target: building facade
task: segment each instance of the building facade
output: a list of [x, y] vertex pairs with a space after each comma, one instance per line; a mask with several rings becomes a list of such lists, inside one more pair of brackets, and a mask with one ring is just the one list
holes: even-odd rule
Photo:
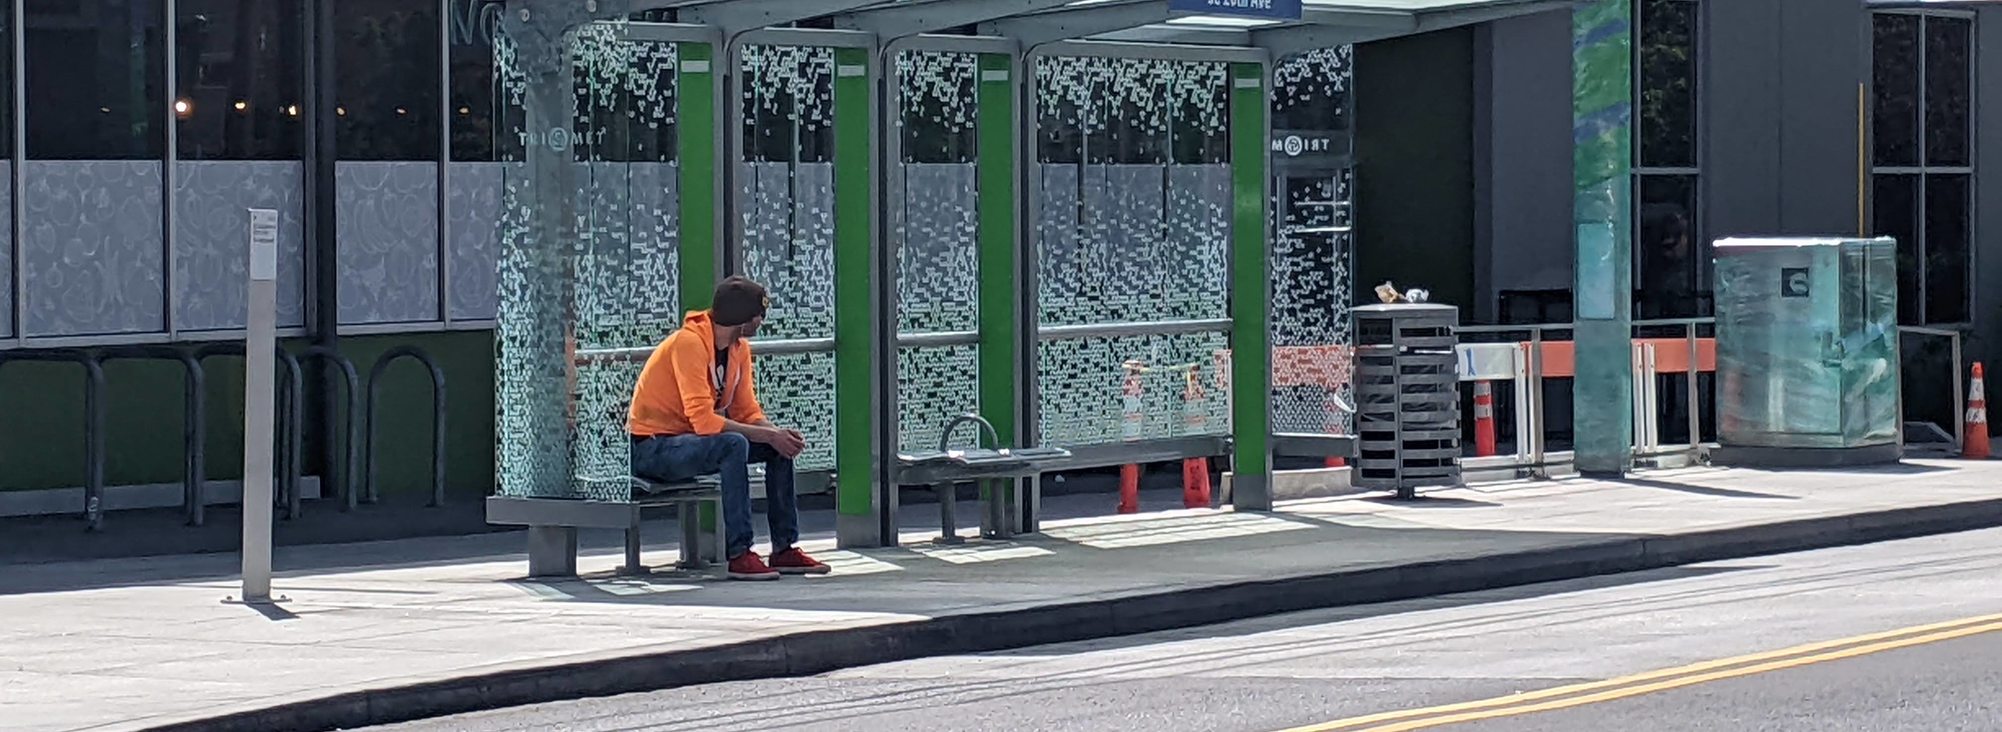
[[[296, 344], [334, 339], [362, 368], [395, 346], [420, 345], [440, 361], [450, 381], [448, 446], [453, 490], [476, 496], [493, 486], [495, 246], [506, 139], [496, 140], [494, 59], [500, 0], [34, 0], [0, 8], [0, 74], [13, 96], [0, 107], [0, 212], [0, 349], [224, 341], [242, 334], [245, 207], [277, 208], [281, 216], [280, 328]], [[1702, 317], [1711, 311], [1708, 242], [1731, 235], [1891, 234], [1901, 241], [1903, 320], [1965, 332], [1971, 357], [1994, 359], [2002, 346], [2002, 127], [1979, 122], [2002, 117], [2002, 7], [1991, 3], [1884, 3], [1848, 0], [1635, 0], [1635, 311], [1638, 318]], [[1276, 110], [1278, 127], [1327, 133], [1301, 166], [1299, 198], [1356, 198], [1337, 220], [1299, 219], [1299, 229], [1354, 228], [1354, 280], [1335, 287], [1345, 300], [1383, 280], [1428, 287], [1479, 322], [1569, 322], [1572, 254], [1571, 17], [1560, 10], [1360, 45], [1327, 62], [1355, 74], [1313, 105]], [[71, 365], [12, 364], [0, 369], [0, 491], [79, 485], [83, 400]], [[134, 361], [109, 370], [111, 485], [173, 482], [179, 467], [179, 366]], [[427, 417], [382, 423], [383, 484], [421, 486], [429, 466]], [[210, 477], [234, 476], [241, 382], [211, 379]], [[426, 378], [409, 369], [391, 372], [384, 401], [418, 404], [429, 398]], [[664, 157], [675, 145], [671, 118], [621, 154], [635, 162]], [[1912, 396], [1959, 366], [1912, 369], [1911, 408], [1929, 416], [1956, 406]], [[1914, 363], [1935, 363], [1937, 344], [1913, 340]], [[1288, 242], [1315, 250], [1350, 246], [1349, 242]], [[957, 160], [951, 140], [928, 155]]]

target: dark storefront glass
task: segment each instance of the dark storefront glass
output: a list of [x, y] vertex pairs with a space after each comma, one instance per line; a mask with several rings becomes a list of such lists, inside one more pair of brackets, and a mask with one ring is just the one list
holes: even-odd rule
[[1651, 175], [1641, 177], [1638, 194], [1640, 213], [1635, 253], [1639, 271], [1637, 279], [1641, 317], [1648, 319], [1695, 317], [1701, 310], [1699, 269], [1707, 260], [1706, 247], [1697, 237], [1695, 225], [1697, 178], [1685, 175]]
[[1966, 175], [1936, 175], [1927, 175], [1925, 182], [1925, 269], [1925, 318], [1928, 323], [1966, 323], [1969, 319], [1969, 271], [1972, 260], [1970, 253], [1971, 177]]
[[1919, 91], [1919, 52], [1920, 18], [1911, 15], [1879, 14], [1873, 19], [1874, 53], [1874, 98], [1873, 113], [1874, 163], [1879, 166], [1914, 166], [1919, 164], [1918, 143], [1920, 126]]
[[[451, 0], [449, 22], [449, 99], [451, 159], [455, 161], [493, 161], [509, 157], [520, 159], [520, 140], [496, 139], [496, 122], [505, 112], [495, 104], [499, 98], [494, 69], [494, 48], [505, 0]], [[515, 155], [503, 156], [511, 150]]]
[[304, 132], [302, 0], [261, 0], [252, 4], [231, 0], [179, 0], [176, 7], [176, 96], [173, 103], [178, 123], [178, 158], [185, 160], [299, 160]]
[[1637, 39], [1639, 78], [1638, 140], [1639, 164], [1644, 167], [1694, 167], [1696, 163], [1696, 67], [1695, 63], [1698, 3], [1682, 0], [1643, 0], [1640, 6], [1641, 31]]
[[403, 0], [342, 0], [335, 15], [337, 147], [341, 161], [426, 161], [439, 159], [439, 85], [440, 23], [438, 3]]
[[1919, 177], [1915, 175], [1876, 175], [1873, 181], [1874, 227], [1876, 235], [1893, 237], [1898, 242], [1899, 318], [1901, 323], [1912, 325], [1923, 324], [1922, 305], [1918, 295], [1923, 274], [1921, 267], [1921, 243], [1918, 239], [1918, 203]]
[[1971, 21], [1961, 18], [1929, 17], [1925, 19], [1926, 45], [1925, 68], [1925, 133], [1926, 163], [1931, 166], [1966, 166], [1970, 164], [1972, 27]]
[[165, 154], [164, 117], [167, 108], [164, 89], [163, 3], [158, 0], [28, 0], [25, 5], [27, 140], [29, 158], [41, 160], [161, 160]]

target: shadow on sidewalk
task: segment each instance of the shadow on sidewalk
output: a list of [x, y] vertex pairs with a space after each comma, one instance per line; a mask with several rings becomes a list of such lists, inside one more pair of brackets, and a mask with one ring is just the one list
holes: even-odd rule
[[[1445, 625], [1420, 625], [1411, 620], [1400, 626], [1322, 639], [1302, 639], [1298, 634], [1258, 639], [1260, 634], [1366, 618], [1385, 618], [1431, 610], [1486, 605], [1616, 587], [1722, 575], [1766, 568], [1770, 565], [1680, 567], [1505, 588], [1370, 605], [1312, 610], [1133, 636], [1089, 640], [966, 656], [973, 663], [1035, 664], [1051, 658], [1055, 665], [1046, 672], [923, 681], [880, 692], [857, 691], [839, 700], [793, 704], [763, 696], [755, 711], [744, 711], [747, 696], [768, 693], [767, 687], [751, 686], [740, 691], [728, 685], [705, 686], [703, 694], [677, 698], [677, 721], [664, 729], [754, 728], [765, 725], [825, 724], [901, 711], [920, 710], [947, 702], [955, 706], [1011, 698], [1030, 687], [1045, 688], [1056, 682], [1072, 688], [1116, 686], [1138, 678], [1165, 676], [1231, 676], [1298, 659], [1364, 649], [1378, 651], [1410, 647], [1437, 641], [1439, 632], [1477, 635], [1492, 627], [1544, 619], [1540, 611], [1497, 608], [1494, 613]], [[1564, 625], [1633, 614], [1657, 603], [1699, 606], [1732, 602], [1720, 592], [1699, 590], [1638, 597], [1619, 597], [1592, 604], [1566, 618], [1547, 619], [1554, 633]], [[1220, 638], [1242, 638], [1227, 648], [1129, 656], [1100, 653], [1089, 657], [1098, 662], [1080, 665], [1083, 654]], [[611, 718], [581, 717], [569, 720], [584, 726]]]
[[[85, 533], [82, 520], [71, 516], [0, 518], [0, 595], [226, 580], [239, 576], [242, 515], [237, 506], [211, 506], [204, 527], [186, 527], [180, 509], [132, 510], [108, 514], [104, 532]], [[486, 525], [482, 500], [459, 497], [437, 509], [424, 506], [421, 498], [399, 500], [385, 495], [385, 502], [342, 513], [330, 502], [308, 502], [300, 519], [274, 522], [274, 567], [279, 577], [303, 578], [340, 570], [416, 568], [493, 561], [525, 561], [524, 533], [518, 528]], [[1046, 493], [1045, 512], [1053, 520], [1111, 514], [1117, 496], [1096, 491], [1098, 482], [1072, 480], [1066, 489]], [[801, 529], [803, 540], [832, 540], [835, 523], [831, 496], [802, 496]], [[937, 507], [927, 491], [907, 492], [900, 514], [907, 530], [937, 526]], [[651, 513], [642, 529], [649, 551], [671, 550], [679, 533], [671, 511]], [[585, 530], [579, 532], [579, 556], [615, 556], [623, 550], [623, 531]], [[1149, 509], [1180, 507], [1179, 489], [1146, 491], [1142, 503]], [[972, 492], [962, 493], [961, 521], [978, 520]], [[766, 537], [765, 519], [753, 518], [761, 542]]]

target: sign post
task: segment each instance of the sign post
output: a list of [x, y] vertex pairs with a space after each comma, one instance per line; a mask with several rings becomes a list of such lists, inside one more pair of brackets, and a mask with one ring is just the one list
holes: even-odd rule
[[240, 602], [247, 604], [268, 604], [274, 601], [271, 595], [275, 410], [276, 293], [278, 262], [278, 213], [270, 209], [250, 209], [245, 354], [245, 395], [244, 466], [242, 484], [242, 585]]
[[1229, 16], [1277, 20], [1301, 20], [1303, 16], [1303, 0], [1170, 0], [1169, 7], [1171, 11], [1205, 15]]

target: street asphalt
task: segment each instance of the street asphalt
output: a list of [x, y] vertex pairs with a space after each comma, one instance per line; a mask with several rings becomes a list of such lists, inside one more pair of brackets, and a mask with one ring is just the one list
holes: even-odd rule
[[[1990, 530], [1375, 605], [1291, 614], [1212, 626], [971, 656], [934, 658], [847, 670], [810, 678], [731, 683], [488, 711], [379, 728], [404, 732], [551, 730], [797, 730], [870, 732], [960, 730], [1238, 730], [1260, 732], [1305, 727], [1335, 730], [1772, 730], [1886, 732], [2002, 729], [2002, 565], [2002, 530]], [[1522, 695], [1458, 710], [1416, 710]], [[1367, 714], [1376, 720], [1339, 724]]]

